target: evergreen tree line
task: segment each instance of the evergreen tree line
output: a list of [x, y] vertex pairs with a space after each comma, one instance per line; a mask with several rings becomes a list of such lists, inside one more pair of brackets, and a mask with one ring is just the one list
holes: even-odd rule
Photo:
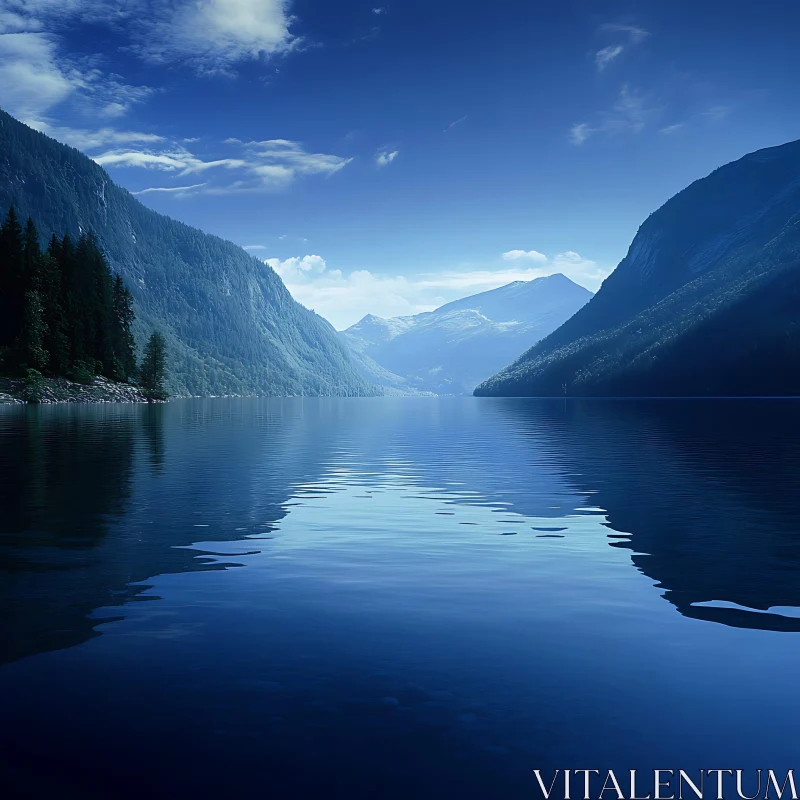
[[142, 387], [153, 396], [166, 396], [163, 385], [166, 370], [164, 337], [156, 332], [148, 344], [141, 372], [137, 367], [132, 327], [135, 319], [132, 296], [119, 275], [114, 275], [93, 233], [84, 233], [76, 243], [67, 234], [60, 239], [54, 233], [46, 250], [41, 250], [39, 234], [31, 218], [22, 226], [12, 205], [0, 229], [0, 368], [4, 373], [26, 376], [41, 374], [88, 383], [97, 374], [123, 383], [141, 376]]

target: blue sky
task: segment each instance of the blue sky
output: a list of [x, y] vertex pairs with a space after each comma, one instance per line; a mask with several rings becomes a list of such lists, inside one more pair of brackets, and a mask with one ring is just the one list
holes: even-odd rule
[[800, 72], [800, 6], [788, 0], [633, 0], [624, 3], [589, 0], [509, 0], [493, 3], [446, 0], [340, 0], [0, 0], [0, 105], [19, 118], [90, 155], [148, 206], [239, 243], [276, 268], [297, 298], [343, 328], [368, 312], [386, 316], [413, 313], [514, 280], [561, 271], [593, 290], [618, 262], [643, 219], [683, 186], [749, 151], [800, 137], [796, 77]]

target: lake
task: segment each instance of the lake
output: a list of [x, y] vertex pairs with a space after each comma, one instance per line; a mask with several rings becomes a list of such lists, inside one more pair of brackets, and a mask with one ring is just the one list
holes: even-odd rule
[[800, 402], [775, 400], [643, 401], [515, 400], [469, 398], [261, 399], [188, 399], [156, 406], [116, 405], [0, 407], [0, 699], [0, 793], [3, 797], [158, 798], [164, 797], [541, 798], [532, 769], [800, 769]]

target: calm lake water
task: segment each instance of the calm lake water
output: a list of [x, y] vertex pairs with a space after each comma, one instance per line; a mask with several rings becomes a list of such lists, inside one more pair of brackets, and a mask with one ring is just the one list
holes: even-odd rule
[[800, 403], [788, 401], [568, 401], [388, 398], [384, 399], [222, 399], [177, 401], [165, 406], [6, 407], [0, 409], [0, 797], [160, 798], [164, 797], [541, 798], [531, 769], [800, 768]]

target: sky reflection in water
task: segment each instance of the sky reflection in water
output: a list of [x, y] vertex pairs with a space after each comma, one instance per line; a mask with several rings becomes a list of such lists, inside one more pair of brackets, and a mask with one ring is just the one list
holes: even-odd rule
[[3, 611], [0, 689], [7, 699], [2, 739], [5, 778], [35, 796], [189, 796], [198, 792], [229, 796], [536, 797], [532, 768], [789, 767], [798, 752], [796, 675], [800, 662], [800, 513], [797, 508], [800, 449], [795, 402], [594, 402], [410, 398], [365, 400], [198, 400], [151, 406], [0, 409], [0, 595]]

